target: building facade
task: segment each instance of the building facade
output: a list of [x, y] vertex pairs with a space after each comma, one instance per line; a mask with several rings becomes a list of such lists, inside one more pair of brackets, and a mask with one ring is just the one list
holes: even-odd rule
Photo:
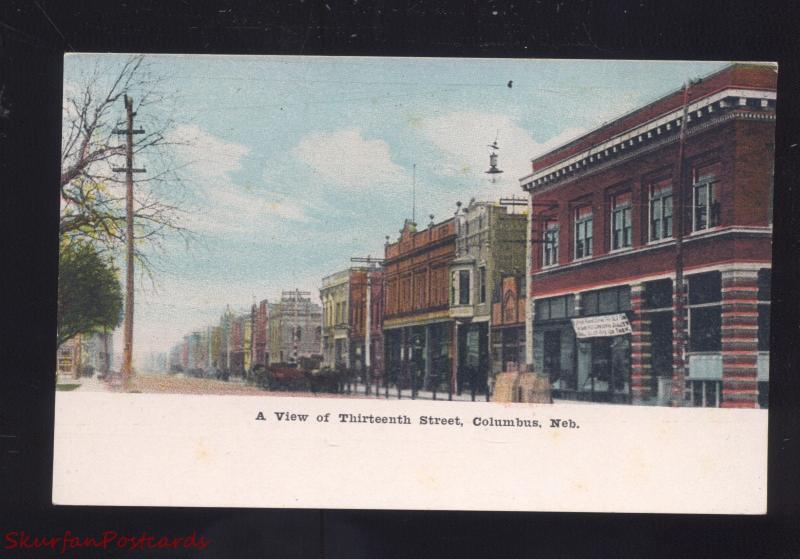
[[374, 379], [382, 377], [383, 363], [383, 343], [382, 320], [383, 306], [382, 295], [383, 272], [376, 261], [365, 266], [352, 267], [323, 278], [320, 292], [323, 314], [322, 349], [324, 366], [333, 367], [343, 367], [349, 369], [363, 381], [371, 383]]
[[57, 373], [64, 375], [68, 374], [77, 379], [84, 374], [98, 374], [110, 371], [113, 361], [113, 333], [95, 333], [93, 334], [80, 334], [71, 339], [64, 342], [59, 348], [57, 354]]
[[658, 404], [739, 407], [766, 406], [768, 397], [770, 286], [776, 71], [768, 65], [735, 64], [623, 116], [532, 161], [533, 172], [520, 180], [530, 197], [531, 270], [527, 288], [532, 305], [530, 350], [534, 368], [549, 375], [555, 398]]
[[266, 366], [269, 362], [269, 302], [264, 298], [254, 310], [255, 315], [253, 343], [254, 349], [253, 366], [257, 365]]
[[270, 307], [269, 312], [270, 318], [269, 323], [270, 363], [293, 363], [302, 357], [316, 357], [320, 356], [322, 311], [320, 306], [312, 302], [309, 295], [296, 291], [284, 291], [280, 301]]
[[418, 231], [415, 223], [407, 219], [398, 240], [385, 246], [384, 270], [384, 313], [383, 317], [385, 368], [386, 378], [389, 383], [414, 389], [456, 390], [455, 352], [453, 330], [453, 319], [450, 314], [450, 266], [456, 254], [456, 227], [454, 217], [438, 223], [431, 222], [425, 230]]
[[507, 274], [516, 275], [525, 274], [525, 230], [528, 216], [521, 213], [510, 213], [507, 207], [491, 202], [477, 202], [473, 200], [468, 206], [458, 211], [455, 217], [456, 238], [456, 254], [450, 265], [450, 316], [453, 320], [455, 340], [455, 374], [457, 391], [467, 390], [484, 395], [490, 388], [493, 372], [491, 350], [492, 346], [492, 305], [500, 289], [501, 277]]
[[350, 319], [351, 269], [346, 269], [322, 278], [322, 285], [320, 289], [320, 297], [322, 308], [322, 365], [333, 368], [340, 367], [350, 368], [350, 352], [349, 335]]
[[526, 363], [525, 354], [525, 307], [526, 303], [525, 290], [525, 277], [524, 272], [516, 274], [501, 274], [499, 285], [492, 300], [491, 340], [492, 356], [492, 371], [495, 375], [502, 372], [524, 372]]

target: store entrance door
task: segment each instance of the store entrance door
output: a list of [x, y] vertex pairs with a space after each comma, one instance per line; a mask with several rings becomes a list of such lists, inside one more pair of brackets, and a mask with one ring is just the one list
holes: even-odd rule
[[579, 399], [585, 400], [609, 402], [627, 402], [629, 394], [630, 360], [630, 340], [628, 335], [611, 337], [599, 337], [581, 341], [578, 355], [579, 387]]

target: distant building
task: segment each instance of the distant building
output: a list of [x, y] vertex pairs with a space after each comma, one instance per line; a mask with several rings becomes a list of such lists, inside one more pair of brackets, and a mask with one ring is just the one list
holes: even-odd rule
[[324, 366], [333, 367], [339, 366], [350, 367], [349, 324], [351, 269], [346, 269], [323, 278], [320, 293], [320, 297], [322, 308], [322, 354]]
[[57, 354], [57, 369], [60, 374], [71, 374], [75, 379], [85, 374], [93, 374], [111, 371], [114, 357], [113, 350], [113, 333], [95, 333], [78, 335], [62, 344], [59, 348]]
[[309, 296], [297, 291], [284, 291], [280, 301], [269, 307], [269, 355], [270, 363], [291, 363], [302, 357], [320, 356], [322, 311], [320, 306], [312, 302]]
[[233, 322], [235, 317], [228, 306], [220, 317], [219, 328], [220, 343], [219, 350], [219, 370], [226, 373], [230, 373], [231, 369], [232, 331]]
[[230, 322], [229, 341], [228, 345], [229, 361], [228, 373], [233, 376], [245, 377], [245, 350], [244, 345], [246, 316], [239, 315], [231, 318]]
[[254, 345], [253, 342], [253, 324], [255, 317], [255, 313], [251, 311], [252, 312], [242, 315], [241, 319], [243, 323], [243, 341], [242, 345], [243, 363], [243, 369], [245, 374], [249, 373], [252, 365]]
[[367, 363], [365, 353], [365, 365], [368, 374], [366, 380], [379, 383], [381, 385], [385, 384], [384, 363], [383, 319], [384, 311], [384, 272], [382, 266], [369, 267], [367, 273], [367, 284], [370, 294], [369, 298], [364, 297], [364, 315], [366, 315], [366, 306], [370, 306], [369, 317], [364, 316], [365, 328], [369, 328], [370, 334], [368, 343], [365, 334], [364, 347], [370, 346], [369, 363]]
[[[380, 377], [383, 362], [382, 323], [382, 288], [383, 274], [379, 265], [374, 263], [367, 266], [352, 267], [323, 278], [320, 293], [323, 315], [322, 346], [323, 364], [330, 367], [342, 366], [351, 369], [363, 380], [371, 380], [374, 372]], [[369, 339], [369, 352], [366, 346]]]
[[261, 301], [255, 310], [254, 331], [253, 340], [254, 352], [253, 365], [261, 365], [266, 366], [269, 362], [269, 304], [266, 299]]

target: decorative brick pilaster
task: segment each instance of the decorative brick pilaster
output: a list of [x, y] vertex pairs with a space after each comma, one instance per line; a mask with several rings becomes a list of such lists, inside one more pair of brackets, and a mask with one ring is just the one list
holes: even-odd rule
[[650, 321], [646, 314], [643, 314], [644, 300], [644, 284], [632, 284], [631, 289], [631, 326], [632, 330], [631, 339], [631, 395], [633, 404], [641, 404], [653, 396], [652, 387], [651, 364], [652, 351]]
[[723, 370], [722, 393], [722, 407], [741, 408], [758, 408], [757, 374], [758, 342], [758, 310], [757, 306], [758, 286], [758, 276], [756, 270], [736, 270], [722, 272], [722, 356]]

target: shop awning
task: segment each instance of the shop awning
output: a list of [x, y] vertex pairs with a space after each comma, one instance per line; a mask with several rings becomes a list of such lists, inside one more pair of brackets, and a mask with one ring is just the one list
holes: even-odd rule
[[577, 338], [581, 339], [585, 338], [606, 337], [625, 335], [632, 333], [631, 327], [626, 315], [622, 313], [617, 314], [605, 315], [571, 319]]

